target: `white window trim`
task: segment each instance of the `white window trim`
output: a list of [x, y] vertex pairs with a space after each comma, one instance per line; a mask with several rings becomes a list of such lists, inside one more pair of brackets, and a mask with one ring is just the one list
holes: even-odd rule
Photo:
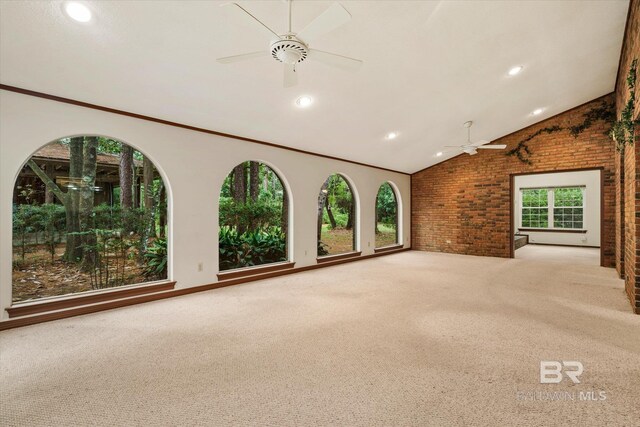
[[525, 207], [523, 206], [524, 200], [523, 194], [524, 190], [547, 190], [547, 222], [548, 224], [550, 219], [549, 212], [550, 214], [549, 208], [551, 205], [551, 200], [549, 197], [549, 193], [548, 189], [544, 188], [520, 188], [520, 228], [528, 228], [526, 229], [534, 228], [542, 230], [549, 229], [549, 227], [534, 227], [528, 226], [524, 227], [522, 223], [525, 209], [541, 209], [545, 207], [539, 206]]
[[[520, 201], [519, 205], [520, 209], [519, 228], [522, 229], [535, 229], [543, 232], [547, 230], [578, 231], [588, 231], [585, 226], [587, 218], [587, 212], [586, 208], [587, 204], [586, 195], [586, 187], [578, 185], [568, 185], [564, 186], [544, 187], [534, 187], [520, 188]], [[582, 193], [582, 202], [583, 218], [582, 220], [583, 228], [571, 228], [555, 227], [554, 221], [555, 195], [554, 190], [558, 188], [580, 188]], [[543, 228], [541, 227], [523, 226], [522, 222], [523, 218], [523, 212], [525, 208], [523, 205], [524, 200], [523, 195], [524, 190], [547, 190], [548, 227]]]

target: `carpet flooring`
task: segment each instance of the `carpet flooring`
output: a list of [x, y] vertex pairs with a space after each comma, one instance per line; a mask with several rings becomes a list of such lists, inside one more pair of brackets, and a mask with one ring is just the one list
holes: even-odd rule
[[564, 263], [600, 266], [600, 248], [577, 247], [548, 245], [539, 245], [529, 244], [516, 250], [515, 255], [516, 258], [547, 263]]
[[[207, 426], [245, 425], [274, 426], [506, 425], [639, 425], [640, 416], [640, 316], [633, 315], [615, 271], [596, 266], [522, 259], [503, 259], [411, 251], [232, 287], [0, 332], [0, 424], [4, 426]], [[578, 385], [566, 378], [559, 384], [540, 384], [539, 367], [541, 360], [578, 361], [585, 366]]]

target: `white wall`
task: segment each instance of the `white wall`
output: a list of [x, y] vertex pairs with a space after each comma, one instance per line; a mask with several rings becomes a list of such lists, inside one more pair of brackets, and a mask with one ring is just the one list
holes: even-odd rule
[[[318, 193], [323, 182], [331, 173], [340, 173], [348, 178], [356, 196], [358, 217], [357, 230], [359, 248], [364, 255], [374, 253], [375, 239], [375, 200], [379, 186], [386, 181], [392, 182], [399, 193], [402, 240], [405, 247], [410, 247], [410, 176], [354, 164], [238, 140], [192, 131], [6, 91], [0, 91], [0, 237], [0, 307], [2, 319], [7, 316], [5, 309], [11, 302], [12, 218], [12, 194], [15, 180], [22, 166], [34, 152], [47, 143], [68, 136], [92, 134], [112, 137], [127, 143], [150, 157], [163, 176], [169, 190], [169, 249], [170, 257], [169, 278], [177, 281], [177, 289], [216, 282], [218, 270], [217, 236], [218, 224], [218, 197], [223, 180], [235, 165], [246, 160], [259, 160], [272, 167], [290, 190], [290, 254], [297, 267], [316, 264], [316, 214]], [[199, 262], [203, 262], [203, 271], [198, 271]]]
[[514, 198], [515, 230], [517, 231], [521, 223], [521, 188], [528, 188], [570, 186], [585, 186], [584, 213], [584, 226], [588, 233], [539, 232], [523, 231], [522, 234], [528, 234], [530, 243], [540, 243], [564, 245], [592, 246], [600, 247], [601, 209], [601, 183], [600, 170], [525, 175], [516, 176], [514, 182]]

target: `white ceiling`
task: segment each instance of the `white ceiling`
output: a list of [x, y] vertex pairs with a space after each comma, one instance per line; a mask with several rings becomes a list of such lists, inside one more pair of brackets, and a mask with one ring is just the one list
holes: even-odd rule
[[[61, 1], [0, 1], [0, 79], [2, 83], [329, 155], [412, 173], [447, 158], [434, 156], [445, 145], [465, 143], [466, 133], [461, 123], [473, 119], [472, 140], [494, 139], [612, 91], [614, 85], [629, 1], [493, 1], [489, 2], [341, 1], [353, 17], [350, 23], [312, 43], [311, 47], [363, 59], [365, 64], [353, 74], [307, 60], [298, 67], [300, 85], [294, 88], [282, 89], [282, 65], [269, 57], [228, 65], [217, 64], [215, 58], [269, 48], [261, 29], [213, 1], [128, 1], [86, 1], [95, 16], [90, 24], [75, 23], [62, 12]], [[282, 1], [241, 1], [242, 5], [277, 31], [285, 33], [287, 5]], [[293, 1], [293, 28], [298, 31], [333, 2], [323, 1]], [[299, 110], [292, 103], [303, 93], [316, 99], [311, 108]], [[524, 65], [524, 71], [514, 78], [506, 75], [513, 65]], [[384, 137], [389, 130], [399, 132], [399, 138], [388, 142]], [[544, 114], [534, 117], [529, 112], [541, 106]]]

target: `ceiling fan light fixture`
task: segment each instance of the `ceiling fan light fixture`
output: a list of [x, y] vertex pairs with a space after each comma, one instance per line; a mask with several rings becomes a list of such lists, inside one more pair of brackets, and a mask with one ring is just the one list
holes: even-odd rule
[[279, 57], [283, 63], [290, 64], [295, 64], [300, 59], [300, 55], [295, 52], [291, 51], [286, 51], [285, 49], [279, 56]]
[[308, 54], [308, 49], [306, 45], [293, 37], [291, 35], [290, 38], [276, 41], [271, 46], [271, 53], [274, 59], [286, 64], [293, 65], [299, 62], [303, 62], [306, 58]]

